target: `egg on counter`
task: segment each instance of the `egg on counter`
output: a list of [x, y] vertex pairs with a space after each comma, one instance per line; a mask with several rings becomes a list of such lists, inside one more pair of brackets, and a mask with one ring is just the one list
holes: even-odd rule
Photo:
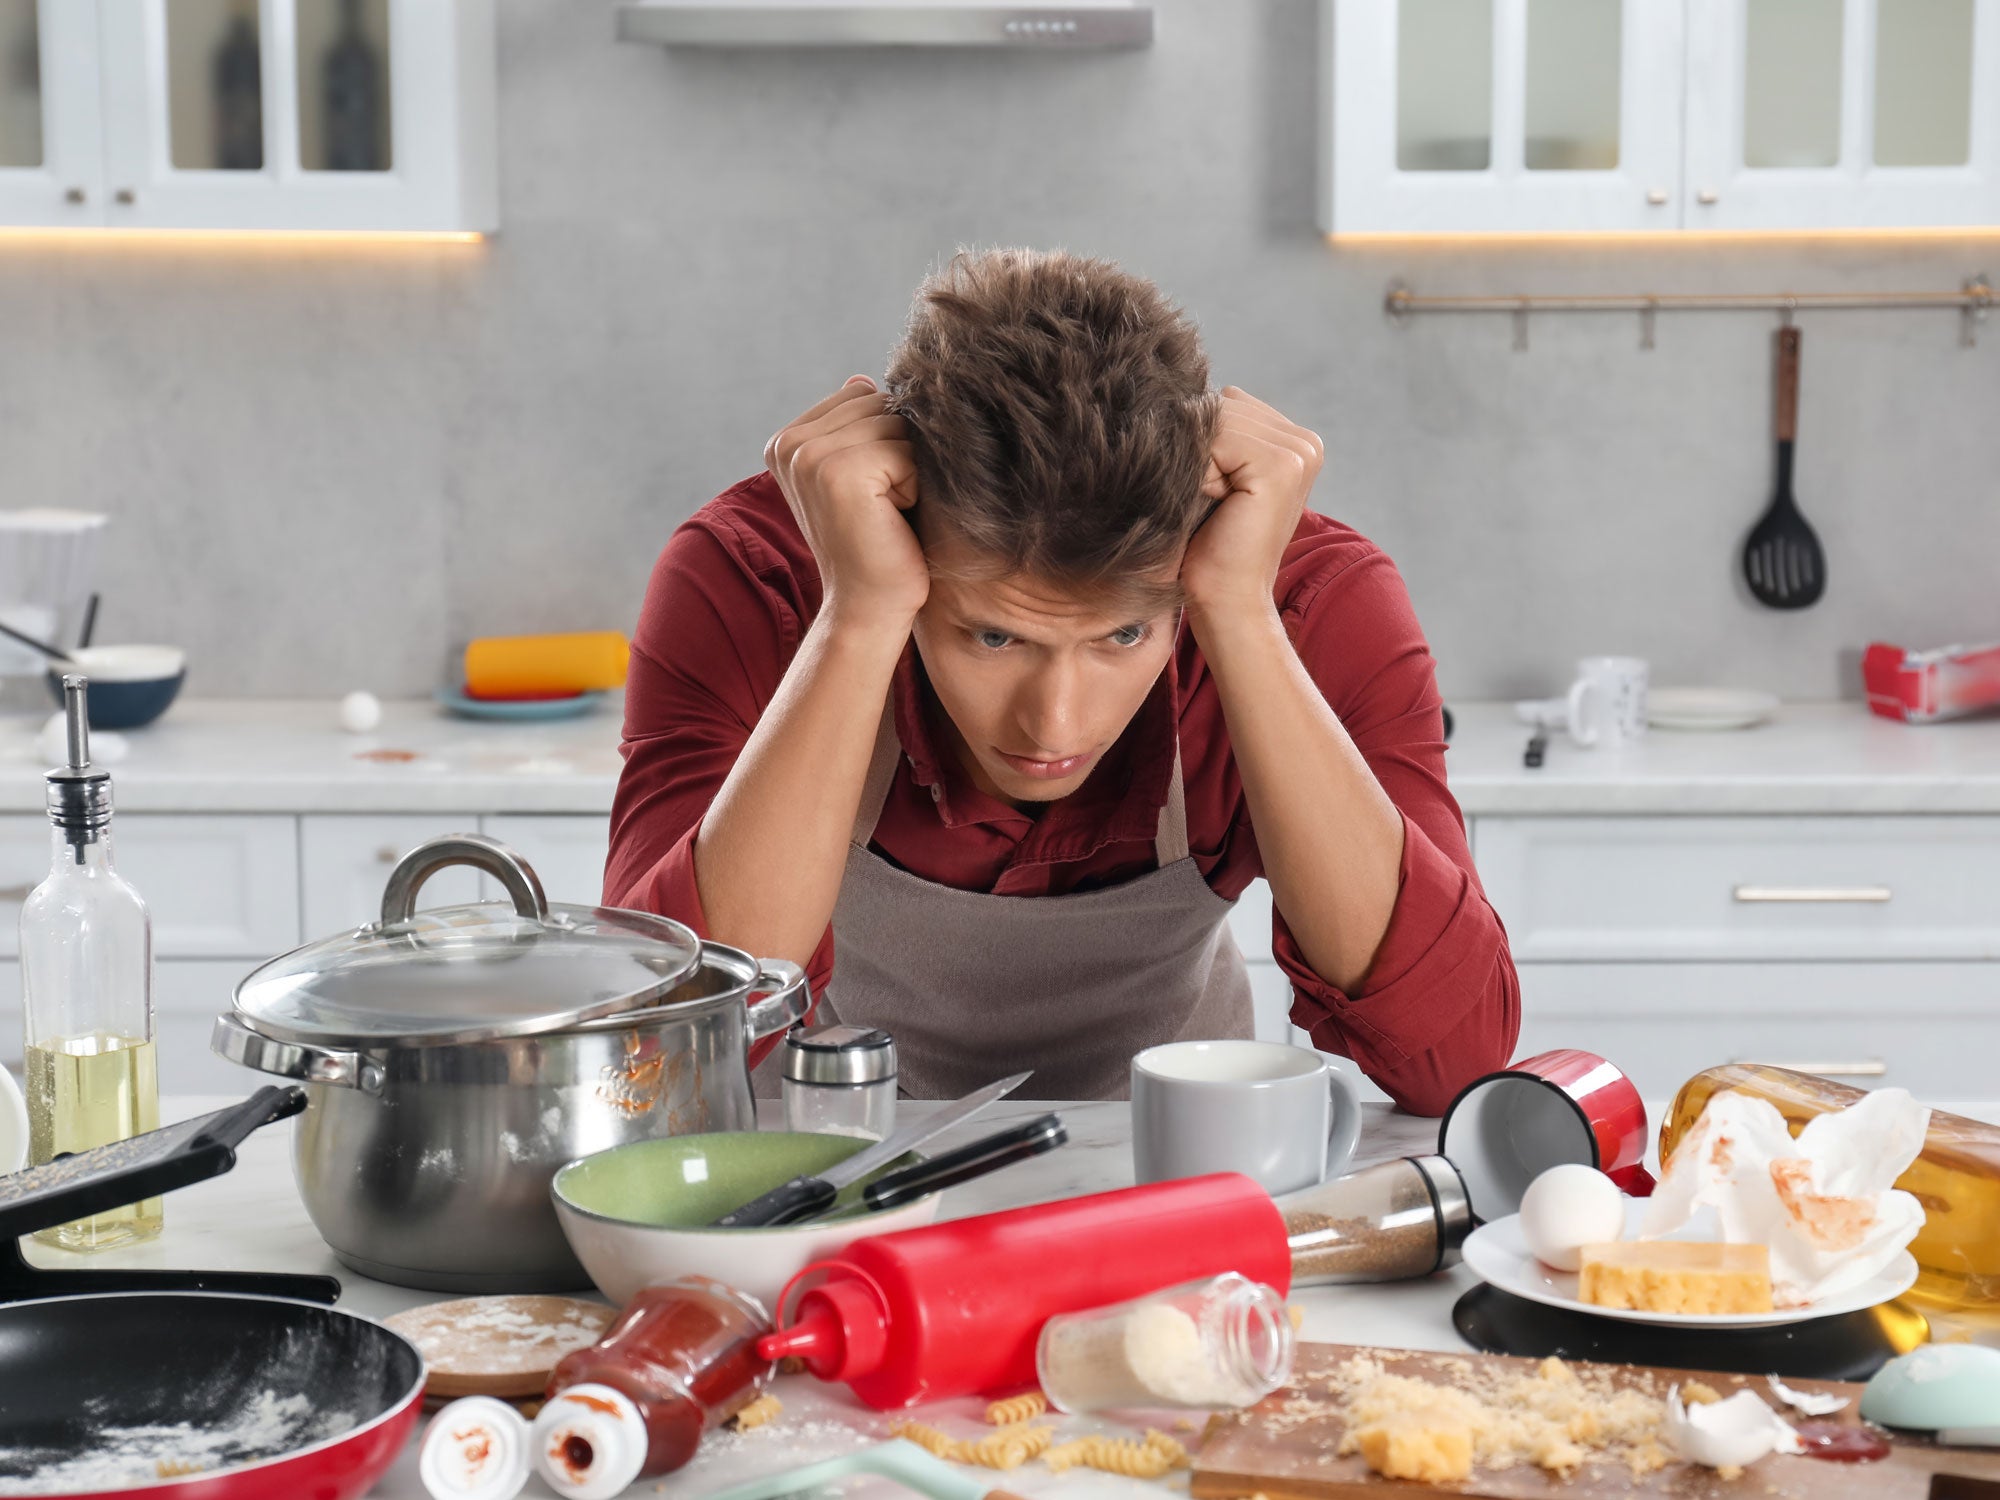
[[1859, 1410], [1863, 1419], [1887, 1426], [1920, 1431], [2000, 1425], [2000, 1349], [1974, 1344], [1928, 1344], [1889, 1361], [1866, 1383]]
[[1528, 1248], [1540, 1260], [1556, 1270], [1575, 1272], [1580, 1268], [1580, 1251], [1584, 1246], [1622, 1240], [1626, 1221], [1625, 1196], [1606, 1174], [1585, 1165], [1572, 1163], [1553, 1166], [1536, 1177], [1522, 1196], [1518, 1224]]

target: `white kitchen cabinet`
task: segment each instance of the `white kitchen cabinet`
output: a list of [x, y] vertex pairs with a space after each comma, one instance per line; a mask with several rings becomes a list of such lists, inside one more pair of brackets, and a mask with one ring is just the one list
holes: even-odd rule
[[[409, 850], [431, 838], [455, 831], [476, 830], [478, 819], [468, 816], [453, 820], [419, 816], [307, 815], [300, 820], [300, 869], [304, 934], [309, 941], [380, 920], [384, 886], [393, 868]], [[435, 872], [419, 890], [419, 908], [471, 903], [482, 899], [481, 876], [471, 867], [451, 866]]]
[[1324, 0], [1322, 227], [1333, 233], [1871, 229], [2000, 223], [2000, 0], [1434, 0]]
[[37, 0], [0, 0], [0, 223], [178, 230], [472, 232], [497, 228], [494, 17], [491, 0], [39, 0], [38, 29], [24, 20]]
[[[482, 817], [479, 830], [518, 851], [535, 870], [550, 901], [588, 906], [600, 902], [609, 843], [609, 818], [595, 816], [512, 814]], [[485, 879], [487, 899], [500, 898], [497, 882]]]
[[[114, 861], [144, 898], [152, 914], [155, 953], [158, 958], [262, 959], [296, 946], [299, 940], [299, 857], [295, 819], [280, 815], [236, 815], [124, 814], [114, 822]], [[51, 829], [46, 817], [26, 813], [0, 818], [0, 955], [18, 954], [20, 904], [48, 872], [51, 855]]]
[[87, 226], [102, 223], [104, 201], [97, 10], [89, 0], [0, 0], [0, 225]]

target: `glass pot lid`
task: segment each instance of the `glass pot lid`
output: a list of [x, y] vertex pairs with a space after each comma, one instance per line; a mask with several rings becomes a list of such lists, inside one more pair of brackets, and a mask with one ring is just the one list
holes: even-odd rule
[[[251, 973], [235, 990], [236, 1013], [247, 1025], [276, 1040], [338, 1046], [429, 1045], [541, 1034], [648, 1005], [670, 992], [701, 964], [701, 943], [691, 928], [667, 918], [631, 911], [548, 903], [533, 869], [513, 850], [481, 835], [451, 835], [425, 843], [405, 856], [388, 878], [381, 922], [298, 948]], [[457, 863], [475, 866], [500, 880], [513, 904], [488, 903], [414, 911], [417, 889], [435, 871]]]

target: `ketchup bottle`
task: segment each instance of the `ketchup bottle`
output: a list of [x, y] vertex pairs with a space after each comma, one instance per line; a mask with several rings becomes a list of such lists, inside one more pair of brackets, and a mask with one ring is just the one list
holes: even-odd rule
[[1290, 1287], [1291, 1263], [1283, 1217], [1268, 1194], [1249, 1177], [1231, 1173], [1158, 1183], [858, 1239], [836, 1257], [808, 1267], [785, 1289], [781, 1310], [804, 1282], [791, 1325], [760, 1339], [757, 1350], [767, 1361], [797, 1355], [819, 1379], [846, 1381], [864, 1404], [886, 1412], [924, 1401], [1033, 1385], [1036, 1379], [1036, 1347], [1043, 1324], [1052, 1316], [1118, 1303], [1166, 1287], [1234, 1271], [1284, 1292]]

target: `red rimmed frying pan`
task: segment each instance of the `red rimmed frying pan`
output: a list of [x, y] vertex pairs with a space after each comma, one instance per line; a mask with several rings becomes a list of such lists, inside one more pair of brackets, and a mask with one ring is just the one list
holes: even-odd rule
[[393, 1463], [419, 1420], [425, 1373], [422, 1358], [407, 1340], [367, 1318], [311, 1303], [268, 1297], [195, 1292], [133, 1292], [52, 1298], [0, 1307], [0, 1494], [55, 1495], [71, 1500], [127, 1500], [136, 1494], [198, 1500], [353, 1500], [370, 1489]]

